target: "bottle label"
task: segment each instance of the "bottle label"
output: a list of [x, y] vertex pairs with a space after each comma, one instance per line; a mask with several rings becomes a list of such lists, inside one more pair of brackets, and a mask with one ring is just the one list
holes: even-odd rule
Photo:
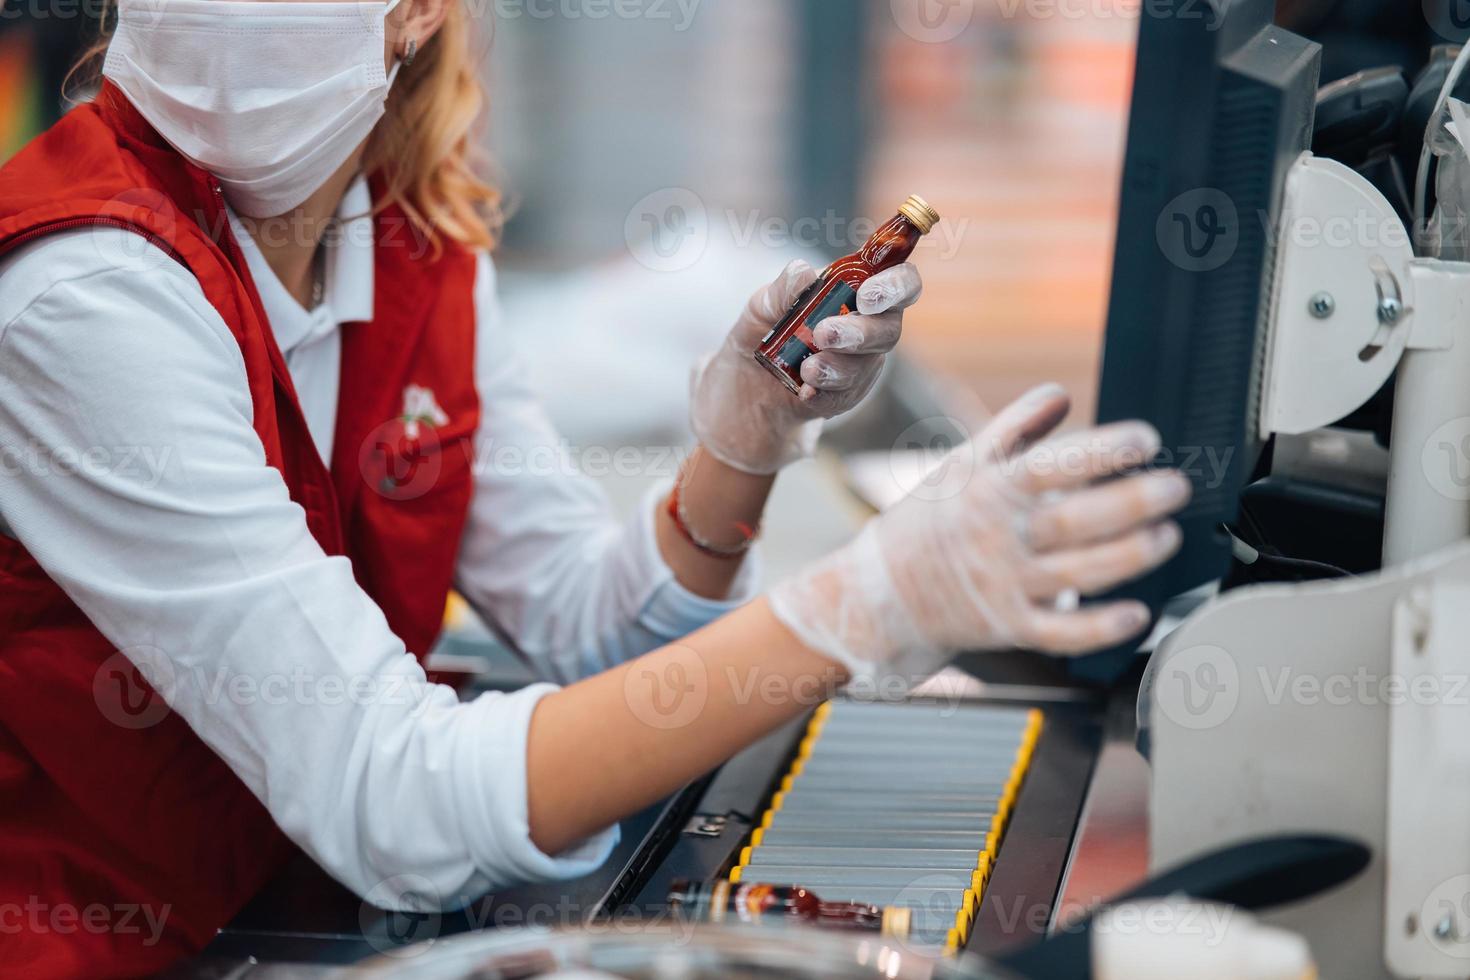
[[838, 280], [832, 284], [830, 290], [817, 304], [801, 324], [797, 326], [775, 358], [797, 372], [805, 360], [820, 349], [816, 343], [812, 328], [826, 319], [851, 313], [856, 308], [856, 291], [845, 282]]
[[733, 903], [738, 917], [745, 922], [752, 922], [760, 918], [768, 908], [776, 890], [772, 885], [748, 883], [742, 885], [737, 891]]
[[843, 280], [837, 280], [830, 291], [813, 310], [803, 323], [808, 329], [831, 317], [850, 314], [857, 309], [857, 291]]
[[760, 342], [760, 346], [764, 346], [771, 341], [783, 324], [787, 323], [791, 312], [800, 309], [810, 302], [813, 296], [827, 285], [824, 272], [808, 286], [791, 305], [786, 314], [776, 322]]

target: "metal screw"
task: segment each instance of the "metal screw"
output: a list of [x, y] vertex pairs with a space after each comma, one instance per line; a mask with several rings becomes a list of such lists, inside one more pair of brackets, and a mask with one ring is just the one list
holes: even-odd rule
[[1319, 292], [1312, 297], [1309, 302], [1309, 311], [1315, 318], [1326, 319], [1332, 316], [1335, 311], [1335, 301], [1332, 295], [1326, 292]]
[[1406, 609], [1407, 614], [1411, 616], [1410, 637], [1414, 652], [1421, 656], [1426, 652], [1431, 630], [1431, 597], [1425, 589], [1420, 588], [1410, 592]]
[[1398, 299], [1391, 297], [1386, 297], [1379, 303], [1378, 312], [1380, 322], [1389, 325], [1396, 324], [1401, 318], [1403, 311], [1402, 303]]

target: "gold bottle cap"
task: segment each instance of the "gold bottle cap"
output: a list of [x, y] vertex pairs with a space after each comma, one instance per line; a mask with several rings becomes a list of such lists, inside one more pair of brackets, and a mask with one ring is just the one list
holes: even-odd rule
[[922, 234], [928, 234], [941, 218], [940, 214], [922, 198], [916, 195], [911, 195], [899, 209], [900, 214], [904, 215], [919, 229]]
[[725, 917], [729, 900], [730, 882], [722, 880], [716, 882], [712, 890], [707, 911], [708, 922], [716, 923], [722, 922]]
[[882, 910], [881, 935], [899, 938], [909, 937], [911, 926], [911, 909], [907, 907], [888, 906]]

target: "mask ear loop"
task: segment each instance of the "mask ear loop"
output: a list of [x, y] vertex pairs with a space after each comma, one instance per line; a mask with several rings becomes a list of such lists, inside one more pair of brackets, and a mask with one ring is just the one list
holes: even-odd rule
[[[389, 78], [390, 87], [394, 77], [400, 67], [408, 67], [413, 63], [417, 52], [417, 39], [412, 37], [407, 40], [404, 53], [390, 71]], [[385, 26], [387, 18], [403, 0], [388, 0], [384, 13]]]

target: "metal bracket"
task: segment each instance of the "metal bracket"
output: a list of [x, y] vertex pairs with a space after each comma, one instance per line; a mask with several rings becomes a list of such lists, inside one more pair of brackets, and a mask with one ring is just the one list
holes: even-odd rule
[[684, 836], [711, 838], [719, 838], [724, 832], [728, 823], [728, 817], [724, 815], [713, 815], [697, 814], [690, 818], [682, 832]]
[[1400, 596], [1393, 609], [1391, 671], [1383, 692], [1390, 711], [1384, 942], [1386, 964], [1397, 977], [1461, 979], [1470, 973], [1470, 786], [1470, 651], [1464, 640], [1470, 633], [1470, 582], [1443, 577], [1422, 584]]
[[1408, 349], [1439, 350], [1450, 348], [1456, 330], [1470, 328], [1470, 264], [1415, 258], [1410, 234], [1390, 204], [1365, 178], [1342, 164], [1306, 153], [1294, 164], [1287, 178], [1278, 236], [1260, 425], [1262, 437], [1275, 433], [1300, 434], [1330, 425], [1360, 407], [1387, 381]]

